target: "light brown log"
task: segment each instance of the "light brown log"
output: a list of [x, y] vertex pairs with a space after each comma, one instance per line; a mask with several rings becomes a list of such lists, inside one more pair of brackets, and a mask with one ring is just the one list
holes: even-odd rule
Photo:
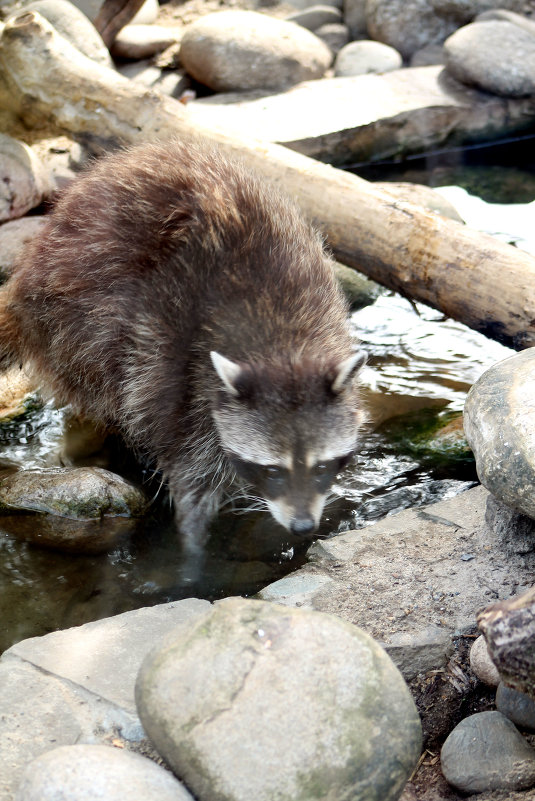
[[489, 606], [478, 615], [478, 624], [485, 637], [490, 655], [504, 681], [510, 686], [535, 698], [535, 587], [521, 595]]
[[491, 337], [519, 349], [535, 345], [535, 259], [521, 251], [453, 221], [391, 197], [364, 180], [271, 143], [232, 136], [222, 130], [202, 128], [190, 121], [187, 108], [173, 99], [152, 92], [89, 60], [61, 37], [35, 12], [25, 12], [7, 22], [0, 43], [0, 75], [3, 81], [2, 97], [30, 127], [51, 119], [60, 128], [88, 142], [95, 150], [149, 139], [177, 137], [188, 142], [202, 135], [219, 144], [223, 151], [237, 153], [252, 168], [293, 196], [304, 212], [325, 235], [336, 258], [386, 286], [431, 305]]

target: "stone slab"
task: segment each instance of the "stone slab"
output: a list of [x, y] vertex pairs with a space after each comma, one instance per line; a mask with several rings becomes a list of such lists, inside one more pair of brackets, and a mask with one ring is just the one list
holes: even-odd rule
[[30, 638], [16, 644], [6, 651], [0, 660], [0, 664], [16, 658], [80, 687], [131, 713], [136, 714], [134, 691], [136, 675], [142, 660], [151, 647], [173, 628], [202, 613], [210, 606], [209, 602], [192, 598], [155, 607], [134, 610], [109, 618], [62, 631], [53, 632], [41, 637]]
[[[475, 630], [477, 611], [495, 601], [521, 592], [532, 585], [535, 568], [535, 552], [515, 554], [496, 533], [489, 530], [485, 523], [485, 510], [488, 493], [483, 487], [476, 487], [457, 496], [420, 509], [410, 509], [388, 517], [363, 529], [346, 532], [332, 539], [315, 543], [309, 551], [309, 562], [298, 571], [275, 585], [276, 594], [288, 605], [303, 604], [302, 586], [310, 588], [305, 604], [314, 609], [335, 614], [358, 625], [382, 643], [408, 681], [421, 672], [441, 668], [447, 663], [455, 637]], [[261, 597], [274, 599], [272, 584], [262, 591]]]
[[187, 103], [187, 112], [194, 120], [240, 134], [280, 143], [309, 156], [334, 164], [361, 162], [417, 152], [443, 145], [472, 141], [489, 140], [533, 126], [532, 100], [503, 98], [468, 88], [451, 78], [441, 65], [396, 70], [382, 74], [372, 74], [304, 82], [286, 91], [269, 95], [262, 92], [221, 94]]

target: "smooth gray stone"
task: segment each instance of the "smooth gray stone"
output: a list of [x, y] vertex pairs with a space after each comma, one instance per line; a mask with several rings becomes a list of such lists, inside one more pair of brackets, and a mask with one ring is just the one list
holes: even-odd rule
[[498, 710], [518, 727], [524, 730], [535, 731], [535, 700], [528, 695], [506, 686], [503, 682], [500, 682], [496, 696], [496, 706]]
[[337, 55], [334, 67], [336, 76], [347, 76], [371, 73], [380, 73], [402, 68], [403, 62], [402, 57], [398, 51], [386, 44], [369, 40], [353, 41], [343, 47]]
[[117, 748], [101, 745], [79, 745], [59, 747], [35, 759], [27, 766], [15, 796], [15, 801], [122, 801], [129, 799], [141, 801], [193, 801], [192, 797], [173, 775], [145, 757]]
[[444, 42], [445, 63], [448, 70], [457, 80], [495, 94], [507, 97], [523, 97], [535, 94], [535, 34], [513, 23], [503, 20], [476, 22], [459, 29]]
[[475, 793], [496, 790], [520, 790], [529, 788], [535, 785], [535, 752], [510, 721], [499, 712], [491, 711], [476, 714], [462, 720], [446, 739], [441, 751], [441, 764], [443, 773], [448, 782], [461, 791], [468, 793]]
[[351, 798], [372, 801], [396, 801], [420, 754], [421, 732], [419, 719], [411, 696], [401, 676], [383, 650], [363, 631], [334, 617], [260, 601], [234, 598], [219, 602], [209, 613], [171, 635], [145, 659], [136, 684], [136, 699], [142, 724], [158, 751], [196, 796], [206, 801], [271, 801], [275, 798], [303, 801]]
[[186, 71], [201, 83], [219, 92], [264, 88], [281, 89], [304, 80], [321, 78], [330, 64], [333, 57], [326, 45], [312, 33], [299, 25], [252, 11], [226, 10], [203, 16], [186, 27], [181, 41], [180, 59]]
[[464, 415], [465, 434], [475, 456], [478, 475], [482, 483], [492, 494], [508, 507], [535, 520], [535, 350], [529, 348], [492, 366], [472, 386], [465, 402]]

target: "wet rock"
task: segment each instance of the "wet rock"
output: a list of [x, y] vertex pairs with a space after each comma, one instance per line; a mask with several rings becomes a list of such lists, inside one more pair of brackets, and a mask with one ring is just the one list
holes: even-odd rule
[[366, 0], [344, 0], [344, 20], [350, 30], [352, 39], [356, 39], [366, 35], [367, 31], [366, 10]]
[[322, 77], [332, 60], [331, 53], [327, 46], [313, 34], [300, 26], [251, 11], [228, 10], [206, 15], [187, 27], [182, 38], [180, 57], [185, 68], [196, 80], [217, 91], [245, 90], [263, 87], [282, 88], [305, 80]]
[[183, 70], [163, 70], [153, 65], [150, 60], [144, 60], [127, 64], [119, 67], [119, 72], [130, 79], [140, 83], [150, 89], [154, 89], [174, 98], [180, 98], [191, 86], [191, 80]]
[[522, 790], [535, 785], [535, 750], [531, 748], [512, 723], [499, 712], [492, 711], [479, 713], [466, 718], [453, 730], [444, 743], [441, 753], [441, 767], [447, 781], [462, 792], [473, 793], [495, 790]]
[[0, 509], [4, 514], [16, 511], [29, 511], [55, 515], [77, 520], [100, 519], [105, 516], [138, 516], [143, 513], [146, 503], [146, 498], [134, 485], [117, 475], [101, 468], [80, 467], [80, 468], [47, 468], [21, 471], [0, 481]]
[[221, 601], [211, 612], [167, 638], [143, 663], [136, 686], [136, 699], [143, 726], [159, 752], [198, 797], [210, 801], [224, 797], [229, 801], [267, 801], [276, 797], [298, 799], [357, 797], [384, 801], [397, 798], [417, 759], [420, 745], [420, 725], [414, 704], [403, 680], [382, 649], [360, 630], [337, 619], [305, 610], [294, 610], [268, 603], [235, 598]]
[[535, 94], [535, 34], [507, 21], [474, 22], [460, 29], [447, 39], [444, 45], [445, 63], [448, 70], [457, 80], [495, 94], [508, 97], [520, 97]]
[[151, 801], [156, 798], [160, 801], [193, 801], [192, 797], [173, 775], [150, 760], [134, 753], [103, 745], [81, 745], [59, 747], [38, 757], [27, 766], [15, 797], [15, 801], [57, 801], [60, 797], [74, 801], [122, 801], [126, 798], [132, 798], [138, 801]]
[[535, 700], [526, 694], [506, 686], [503, 682], [500, 682], [496, 696], [496, 706], [499, 712], [500, 712], [522, 730], [535, 731]]
[[121, 29], [114, 40], [111, 51], [115, 58], [120, 58], [138, 60], [148, 58], [180, 42], [184, 31], [183, 27], [129, 24]]
[[[0, 424], [26, 413], [30, 404], [36, 404], [35, 388], [33, 384], [22, 370], [17, 365], [4, 372], [0, 373]], [[1, 247], [1, 236], [0, 238], [0, 249]]]
[[38, 12], [63, 36], [83, 53], [98, 63], [110, 67], [114, 66], [109, 52], [100, 35], [84, 13], [68, 0], [33, 0], [24, 7]]
[[14, 263], [19, 257], [25, 244], [32, 240], [38, 233], [46, 221], [45, 216], [34, 216], [30, 217], [24, 217], [6, 222], [0, 226], [0, 283], [3, 283], [11, 274]]
[[514, 510], [535, 519], [535, 351], [527, 349], [494, 365], [481, 376], [471, 389], [465, 402], [464, 419], [465, 434], [475, 456], [478, 475], [485, 487], [502, 502]]
[[336, 76], [347, 76], [379, 72], [386, 72], [401, 68], [403, 61], [399, 52], [388, 45], [370, 40], [353, 41], [341, 49], [336, 58], [334, 68]]
[[337, 23], [326, 23], [315, 30], [315, 35], [329, 47], [333, 54], [335, 54], [346, 45], [347, 45], [350, 40], [350, 33], [348, 28], [345, 24]]
[[381, 286], [357, 271], [344, 265], [337, 263], [335, 266], [336, 275], [345, 294], [352, 312], [374, 303], [382, 292]]
[[343, 19], [341, 11], [333, 6], [325, 5], [313, 5], [301, 10], [293, 13], [286, 17], [287, 21], [293, 22], [302, 26], [313, 32], [318, 28], [323, 25], [331, 23], [340, 23]]
[[24, 216], [29, 211], [39, 205], [51, 190], [50, 179], [47, 171], [33, 150], [23, 143], [4, 134], [0, 134], [0, 222]]
[[468, 3], [464, 0], [455, 0], [445, 3], [440, 0], [368, 0], [366, 7], [367, 29], [371, 38], [387, 43], [397, 49], [406, 59], [410, 59], [415, 52], [430, 44], [441, 43], [459, 27], [471, 21], [478, 12], [494, 7], [522, 10], [523, 6], [522, 0], [474, 0]]
[[470, 650], [470, 667], [479, 680], [485, 684], [492, 687], [497, 687], [500, 682], [500, 675], [496, 667], [490, 657], [484, 636], [480, 635], [474, 642]]

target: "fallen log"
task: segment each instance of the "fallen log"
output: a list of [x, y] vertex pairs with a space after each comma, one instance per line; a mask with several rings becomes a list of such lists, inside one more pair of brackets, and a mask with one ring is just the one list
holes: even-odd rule
[[478, 624], [485, 637], [490, 656], [506, 684], [535, 698], [535, 587], [520, 595], [507, 600], [498, 602], [484, 609], [478, 616]]
[[37, 12], [24, 12], [8, 20], [0, 40], [0, 100], [30, 127], [49, 121], [87, 143], [96, 151], [149, 139], [176, 137], [189, 142], [203, 135], [219, 145], [223, 151], [238, 154], [246, 164], [289, 193], [323, 233], [336, 258], [390, 288], [428, 304], [503, 343], [519, 349], [535, 345], [535, 258], [467, 227], [390, 196], [362, 179], [268, 142], [230, 135], [222, 129], [201, 127], [189, 119], [187, 107], [173, 99], [143, 88], [105, 67], [90, 61], [58, 34]]

